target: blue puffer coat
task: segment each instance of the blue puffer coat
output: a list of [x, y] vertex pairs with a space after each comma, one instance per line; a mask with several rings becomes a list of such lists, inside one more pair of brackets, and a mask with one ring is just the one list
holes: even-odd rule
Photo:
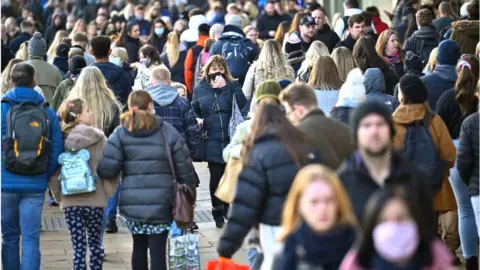
[[433, 73], [422, 77], [421, 78], [427, 88], [429, 105], [433, 111], [436, 111], [436, 106], [440, 97], [448, 90], [454, 87], [457, 79], [457, 74], [455, 65], [437, 65]]
[[207, 129], [207, 140], [205, 144], [205, 161], [224, 164], [222, 156], [223, 149], [229, 144], [230, 140], [228, 132], [229, 122], [232, 112], [232, 106], [233, 96], [234, 94], [237, 102], [240, 109], [244, 107], [247, 102], [240, 85], [236, 82], [230, 83], [228, 81], [226, 86], [222, 88], [213, 88], [204, 78], [200, 83], [194, 87], [193, 93], [192, 106], [195, 114], [197, 118], [204, 119], [204, 130]]
[[[47, 187], [48, 182], [55, 172], [58, 166], [58, 158], [64, 149], [63, 135], [57, 118], [54, 111], [48, 107], [44, 109], [47, 113], [50, 120], [50, 135], [49, 139], [51, 143], [51, 147], [49, 155], [49, 162], [46, 174], [32, 176], [22, 175], [18, 175], [8, 172], [4, 167], [3, 161], [1, 167], [1, 190], [8, 192], [15, 192], [36, 193], [45, 192]], [[22, 87], [18, 87], [7, 92], [3, 98], [9, 99], [16, 103], [20, 103], [30, 101], [40, 104], [46, 100], [34, 90], [30, 88]], [[1, 103], [1, 123], [2, 139], [6, 137], [7, 131], [7, 123], [6, 118], [11, 107], [8, 103]]]

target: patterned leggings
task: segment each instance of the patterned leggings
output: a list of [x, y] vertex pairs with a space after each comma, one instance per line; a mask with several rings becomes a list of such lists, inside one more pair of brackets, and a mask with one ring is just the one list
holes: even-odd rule
[[86, 259], [87, 241], [88, 239], [88, 245], [90, 252], [90, 269], [95, 270], [101, 270], [102, 268], [104, 253], [103, 254], [101, 234], [104, 210], [101, 208], [97, 208], [82, 206], [75, 207], [69, 207], [64, 209], [65, 218], [69, 231], [70, 229], [71, 240], [73, 245], [74, 255], [73, 270], [87, 270]]

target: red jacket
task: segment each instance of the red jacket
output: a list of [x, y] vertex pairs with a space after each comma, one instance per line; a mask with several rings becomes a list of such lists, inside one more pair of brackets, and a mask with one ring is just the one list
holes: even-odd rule
[[382, 21], [380, 17], [373, 17], [372, 20], [374, 27], [376, 31], [377, 35], [379, 35], [384, 31], [388, 29], [390, 27], [387, 24]]
[[199, 36], [198, 40], [197, 41], [196, 46], [194, 46], [188, 50], [184, 65], [184, 69], [185, 83], [189, 92], [192, 93], [194, 85], [194, 76], [195, 68], [197, 63], [194, 60], [198, 58], [198, 55], [202, 51], [200, 50], [195, 50], [199, 52], [198, 53], [197, 55], [194, 55], [193, 48], [197, 46], [199, 46], [203, 49], [205, 47], [205, 43], [207, 39], [210, 39], [208, 35], [204, 36]]

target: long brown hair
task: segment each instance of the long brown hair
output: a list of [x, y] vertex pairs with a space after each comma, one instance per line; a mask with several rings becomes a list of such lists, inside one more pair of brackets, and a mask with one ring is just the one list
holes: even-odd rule
[[288, 34], [290, 34], [298, 30], [299, 28], [301, 19], [306, 13], [299, 11], [301, 12], [296, 13], [293, 19], [292, 20], [290, 27], [290, 31], [289, 29]]
[[322, 181], [328, 183], [332, 188], [335, 194], [335, 201], [338, 206], [337, 221], [335, 225], [348, 225], [352, 227], [357, 227], [358, 223], [353, 211], [353, 209], [349, 198], [337, 174], [326, 166], [322, 165], [308, 165], [300, 170], [297, 174], [288, 194], [285, 204], [282, 217], [282, 230], [279, 237], [279, 241], [284, 241], [287, 237], [295, 232], [301, 224], [302, 218], [299, 212], [299, 202], [305, 191], [309, 185], [317, 181]]
[[61, 105], [59, 109], [59, 115], [62, 120], [61, 129], [64, 134], [64, 138], [66, 139], [71, 130], [77, 125], [79, 124], [77, 116], [82, 113], [83, 108], [83, 104], [85, 104], [85, 101], [79, 98], [73, 99], [68, 99], [64, 101]]
[[379, 68], [382, 72], [390, 69], [390, 65], [379, 55], [377, 53], [375, 49], [375, 42], [373, 38], [369, 36], [364, 36], [357, 40], [353, 49], [352, 53], [356, 66], [362, 70], [362, 73], [366, 71], [369, 68]]
[[403, 46], [401, 45], [398, 33], [394, 30], [392, 29], [388, 29], [384, 31], [383, 31], [378, 38], [375, 48], [376, 51], [378, 55], [382, 57], [386, 56], [385, 51], [386, 44], [387, 44], [389, 40], [392, 35], [396, 35], [397, 37], [398, 46], [398, 50], [400, 57], [400, 58], [402, 62], [404, 57], [403, 53], [403, 49], [402, 51]]
[[153, 102], [152, 98], [148, 92], [142, 90], [138, 90], [132, 92], [129, 96], [128, 100], [128, 104], [129, 110], [121, 115], [120, 119], [123, 125], [127, 127], [128, 131], [131, 132], [138, 130], [149, 130], [153, 129], [156, 125], [156, 118], [153, 113], [148, 112], [149, 105]]
[[23, 62], [23, 60], [14, 58], [15, 59], [11, 59], [8, 64], [5, 68], [1, 75], [2, 79], [1, 86], [1, 93], [4, 94], [8, 92], [12, 87], [13, 86], [11, 80], [11, 73], [12, 69], [15, 64]]
[[244, 166], [248, 166], [251, 153], [257, 139], [266, 134], [271, 130], [275, 130], [275, 136], [279, 142], [283, 145], [291, 156], [298, 168], [307, 163], [309, 148], [307, 144], [305, 144], [306, 138], [304, 133], [292, 125], [287, 118], [284, 112], [281, 110], [279, 105], [266, 103], [262, 102], [256, 112], [251, 132], [243, 146], [242, 153]]
[[476, 112], [477, 108], [476, 101], [479, 99], [475, 96], [476, 90], [476, 85], [478, 81], [479, 77], [479, 59], [475, 55], [471, 54], [464, 54], [457, 65], [457, 69], [458, 77], [455, 85], [456, 97], [456, 101], [460, 108], [464, 118], [472, 113]]
[[225, 76], [228, 82], [230, 82], [230, 83], [236, 80], [236, 79], [233, 78], [229, 70], [223, 57], [219, 55], [215, 55], [211, 57], [210, 57], [207, 62], [203, 70], [203, 73], [204, 77], [207, 77], [209, 71], [212, 66], [215, 65], [222, 66], [225, 70]]
[[337, 47], [332, 53], [332, 57], [337, 67], [340, 78], [342, 81], [346, 81], [348, 74], [351, 70], [355, 68], [355, 65], [353, 57], [351, 51], [345, 47]]
[[290, 25], [288, 22], [284, 21], [280, 23], [277, 28], [276, 33], [273, 39], [280, 43], [281, 44], [283, 44], [285, 36], [289, 30]]
[[312, 88], [319, 90], [338, 90], [342, 87], [343, 82], [340, 77], [336, 64], [330, 56], [320, 56], [316, 61], [313, 67], [308, 83]]

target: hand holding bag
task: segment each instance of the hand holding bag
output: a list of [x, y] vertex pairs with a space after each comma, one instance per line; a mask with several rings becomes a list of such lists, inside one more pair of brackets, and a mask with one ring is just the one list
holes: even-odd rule
[[172, 172], [174, 187], [173, 195], [172, 200], [172, 211], [173, 217], [178, 227], [186, 229], [191, 228], [193, 223], [194, 213], [194, 206], [196, 198], [195, 191], [191, 189], [188, 185], [178, 183], [176, 173], [170, 148], [167, 139], [166, 133], [164, 128], [162, 128], [163, 137], [165, 146], [166, 152]]
[[216, 191], [215, 196], [221, 200], [228, 203], [232, 203], [234, 199], [239, 175], [243, 167], [241, 159], [230, 158], [227, 163], [224, 173], [220, 181]]

